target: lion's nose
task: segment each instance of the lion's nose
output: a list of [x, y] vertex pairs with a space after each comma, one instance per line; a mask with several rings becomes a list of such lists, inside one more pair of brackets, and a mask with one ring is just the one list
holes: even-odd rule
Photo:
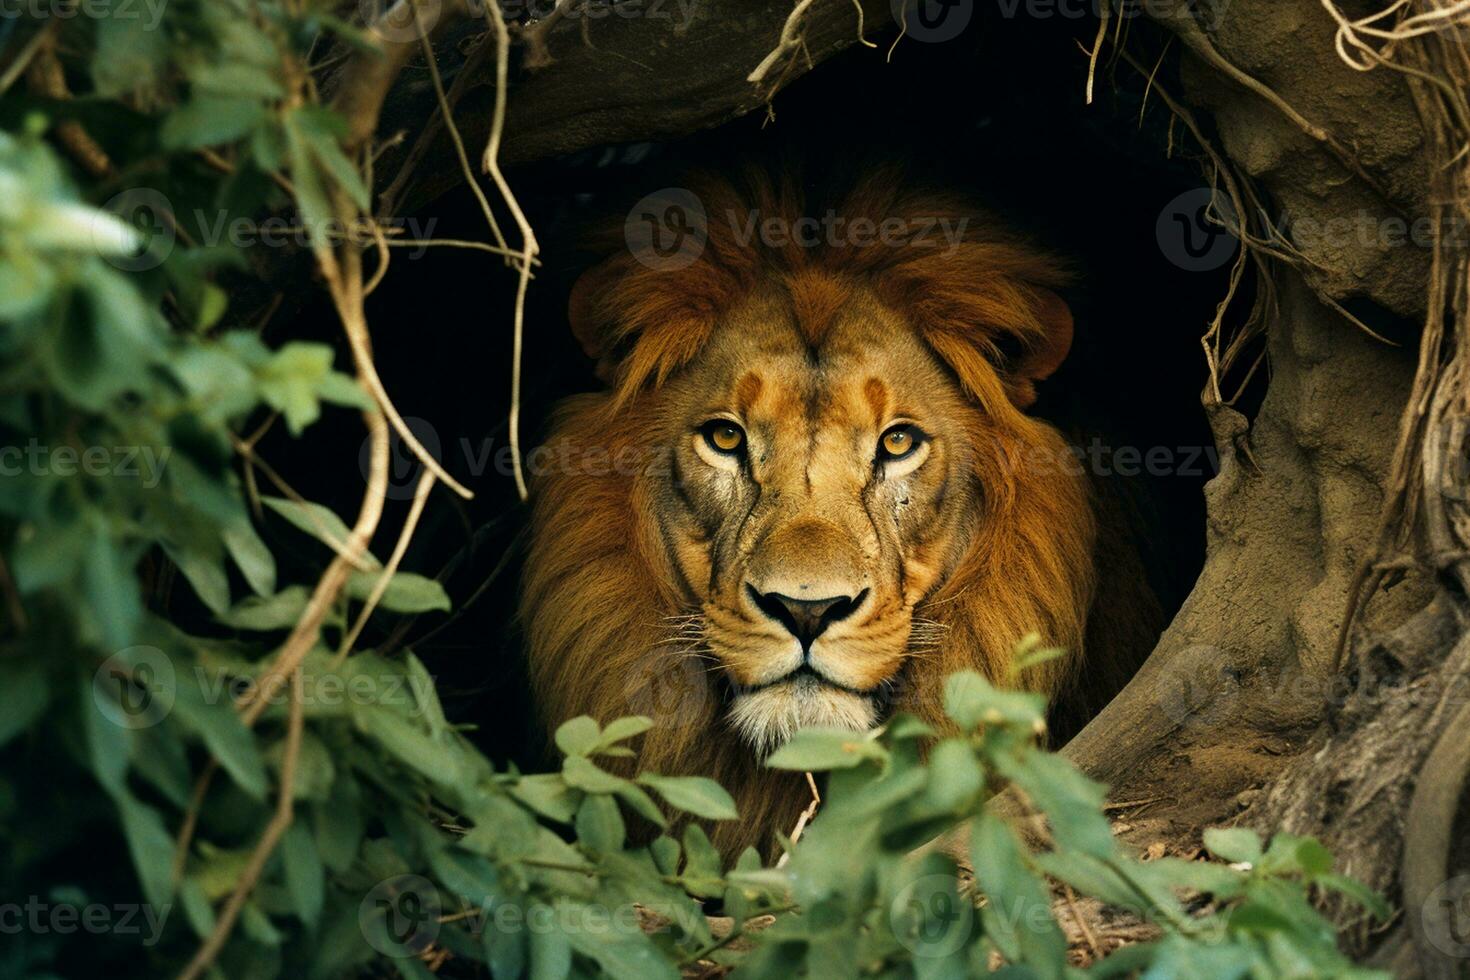
[[867, 593], [866, 588], [856, 596], [840, 596], [817, 599], [798, 599], [776, 592], [761, 593], [752, 586], [747, 585], [752, 600], [763, 613], [781, 623], [799, 640], [805, 651], [832, 624], [852, 614], [861, 604]]

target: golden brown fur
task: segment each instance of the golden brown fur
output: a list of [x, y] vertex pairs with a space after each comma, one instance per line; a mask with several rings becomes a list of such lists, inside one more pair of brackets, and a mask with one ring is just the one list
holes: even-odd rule
[[[1008, 682], [1014, 643], [1032, 631], [1070, 654], [1028, 671], [1022, 683], [1053, 696], [1078, 683], [1097, 583], [1097, 525], [1087, 483], [1058, 430], [1023, 411], [1071, 343], [1071, 316], [1052, 291], [1066, 280], [1055, 261], [996, 228], [956, 199], [908, 192], [897, 174], [880, 173], [859, 187], [838, 212], [850, 218], [945, 220], [965, 231], [956, 246], [847, 242], [823, 246], [740, 240], [739, 218], [751, 212], [795, 223], [804, 205], [791, 180], [776, 186], [758, 174], [691, 183], [709, 217], [702, 253], [682, 270], [650, 267], [624, 247], [582, 278], [572, 299], [573, 328], [613, 385], [608, 392], [574, 397], [561, 408], [549, 442], [566, 461], [594, 448], [611, 466], [554, 465], [539, 477], [522, 606], [535, 696], [549, 727], [584, 712], [600, 719], [646, 713], [659, 725], [642, 740], [640, 764], [655, 772], [712, 775], [735, 793], [742, 820], [716, 828], [716, 839], [727, 851], [787, 830], [807, 796], [797, 779], [760, 768], [760, 753], [792, 725], [819, 721], [863, 727], [893, 709], [941, 720], [943, 676], [966, 667]], [[788, 595], [810, 587], [857, 596], [856, 612], [813, 641], [797, 643], [758, 604], [762, 595]], [[863, 454], [891, 417], [917, 416], [936, 433], [914, 471]], [[745, 425], [749, 446], [740, 470], [699, 442], [698, 420], [716, 409]]]

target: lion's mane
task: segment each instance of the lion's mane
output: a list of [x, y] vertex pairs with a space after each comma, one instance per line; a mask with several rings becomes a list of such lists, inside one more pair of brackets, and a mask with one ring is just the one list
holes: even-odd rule
[[[950, 672], [971, 667], [1002, 683], [1010, 680], [1014, 644], [1033, 631], [1068, 654], [1026, 672], [1025, 685], [1055, 697], [1076, 686], [1088, 648], [1087, 621], [1097, 588], [1097, 522], [1087, 475], [1055, 464], [1070, 451], [1058, 430], [1021, 410], [1032, 400], [1031, 382], [1009, 368], [1047, 344], [1037, 307], [1039, 292], [1065, 284], [1067, 276], [1054, 259], [986, 222], [961, 200], [908, 191], [898, 173], [876, 173], [847, 198], [840, 214], [970, 221], [962, 245], [937, 252], [872, 245], [823, 248], [742, 242], [725, 215], [756, 213], [792, 221], [807, 213], [795, 181], [748, 173], [691, 182], [710, 217], [701, 260], [679, 271], [649, 268], [627, 251], [618, 228], [605, 262], [580, 282], [572, 298], [572, 325], [586, 348], [601, 359], [611, 390], [569, 399], [557, 413], [548, 446], [576, 452], [594, 446], [609, 467], [552, 467], [537, 480], [531, 544], [521, 606], [537, 708], [550, 727], [584, 712], [605, 721], [629, 713], [652, 714], [661, 725], [642, 738], [640, 765], [651, 771], [712, 776], [735, 793], [742, 819], [715, 828], [715, 840], [728, 851], [786, 830], [809, 799], [803, 779], [762, 769], [747, 745], [727, 727], [718, 681], [705, 664], [690, 677], [680, 672], [687, 660], [670, 640], [670, 619], [690, 611], [651, 502], [658, 458], [639, 440], [657, 409], [657, 387], [697, 355], [721, 314], [766, 276], [785, 283], [803, 324], [821, 325], [847, 281], [860, 280], [907, 318], [983, 411], [985, 431], [975, 433], [973, 465], [985, 511], [964, 560], [918, 611], [948, 628], [939, 647], [911, 658], [895, 707], [942, 724], [942, 680]], [[642, 691], [663, 691], [646, 702]]]

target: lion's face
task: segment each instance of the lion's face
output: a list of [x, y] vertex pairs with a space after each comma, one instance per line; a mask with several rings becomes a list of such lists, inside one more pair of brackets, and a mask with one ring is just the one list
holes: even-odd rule
[[1073, 318], [1056, 290], [1068, 280], [1055, 261], [950, 196], [911, 190], [900, 174], [877, 172], [850, 191], [835, 214], [923, 228], [939, 218], [968, 231], [951, 245], [853, 240], [806, 245], [746, 236], [732, 216], [782, 217], [788, 227], [822, 210], [797, 183], [755, 168], [735, 179], [700, 178], [690, 183], [708, 218], [701, 248], [685, 265], [666, 265], [620, 223], [598, 242], [603, 257], [579, 277], [569, 298], [569, 325], [610, 388], [569, 399], [557, 413], [546, 445], [559, 459], [593, 447], [634, 467], [554, 466], [538, 475], [522, 602], [530, 672], [540, 709], [550, 727], [584, 712], [602, 720], [644, 713], [656, 722], [639, 749], [639, 764], [653, 772], [713, 776], [733, 790], [742, 816], [716, 833], [725, 854], [789, 827], [805, 794], [759, 764], [761, 755], [801, 725], [820, 724], [862, 729], [901, 709], [942, 726], [945, 676], [968, 668], [1003, 683], [1016, 678], [1015, 644], [1032, 632], [1071, 654], [1027, 668], [1023, 683], [1051, 695], [1074, 678], [1094, 589], [1096, 527], [1084, 474], [1024, 462], [1061, 459], [1069, 450], [1059, 431], [1025, 411], [1072, 345]]
[[871, 727], [906, 659], [934, 646], [938, 625], [915, 619], [915, 609], [936, 587], [969, 543], [965, 515], [974, 511], [968, 444], [977, 421], [957, 384], [910, 327], [861, 289], [848, 290], [818, 342], [810, 341], [778, 293], [757, 294], [722, 318], [704, 349], [664, 390], [659, 400], [672, 459], [653, 498], [656, 518], [699, 615], [679, 625], [721, 669], [734, 694], [730, 719], [752, 745], [766, 750], [803, 725]]

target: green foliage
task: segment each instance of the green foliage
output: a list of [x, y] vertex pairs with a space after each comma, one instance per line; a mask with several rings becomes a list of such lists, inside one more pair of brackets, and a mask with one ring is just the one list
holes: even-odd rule
[[[384, 566], [370, 554], [349, 577], [302, 669], [300, 743], [288, 722], [288, 696], [257, 685], [309, 603], [314, 582], [283, 572], [244, 500], [234, 441], [272, 412], [297, 436], [330, 410], [375, 411], [326, 345], [289, 339], [270, 346], [231, 309], [223, 271], [246, 267], [245, 246], [210, 230], [289, 212], [316, 249], [334, 241], [335, 202], [370, 203], [358, 165], [341, 147], [342, 121], [317, 103], [300, 67], [325, 33], [362, 43], [319, 5], [192, 0], [149, 8], [113, 1], [61, 29], [78, 98], [67, 106], [7, 98], [0, 135], [0, 545], [7, 618], [0, 636], [0, 895], [23, 906], [26, 926], [0, 949], [0, 975], [174, 975], [217, 928], [241, 882], [258, 873], [215, 967], [226, 977], [429, 975], [420, 954], [430, 948], [450, 956], [440, 975], [480, 962], [496, 977], [672, 977], [701, 959], [733, 964], [738, 976], [971, 976], [1002, 958], [1010, 976], [1354, 976], [1309, 898], [1310, 888], [1334, 890], [1382, 915], [1381, 899], [1337, 874], [1317, 843], [1280, 834], [1266, 846], [1245, 830], [1211, 831], [1205, 844], [1226, 863], [1134, 860], [1119, 849], [1101, 812], [1102, 789], [1036, 746], [1043, 704], [965, 673], [949, 681], [946, 733], [902, 716], [875, 733], [801, 731], [769, 760], [775, 768], [827, 772], [826, 804], [782, 866], [749, 852], [727, 864], [711, 844], [704, 822], [740, 819], [730, 795], [710, 778], [632, 772], [627, 763], [649, 720], [573, 718], [556, 733], [560, 769], [531, 775], [491, 765], [446, 718], [427, 670], [411, 652], [336, 654], [363, 602], [378, 589]], [[1065, 937], [1051, 914], [1051, 880], [1157, 922], [1161, 935], [1081, 971], [1068, 964]], [[324, 563], [349, 534], [341, 517], [317, 503], [263, 496], [263, 517]], [[47, 136], [69, 118], [83, 118], [120, 176], [78, 181]], [[399, 571], [383, 587], [381, 609], [408, 614], [448, 609], [449, 597], [433, 579]], [[1010, 785], [1045, 817], [1054, 847], [1032, 851], [986, 802]], [[952, 858], [910, 851], [954, 827], [968, 828], [979, 892], [962, 890]], [[715, 902], [740, 936], [751, 917], [775, 912], [776, 922], [739, 953], [705, 919]], [[251, 860], [288, 785], [291, 821], [260, 868]], [[83, 943], [56, 923], [62, 909], [103, 911]], [[256, 698], [267, 706], [252, 725], [239, 708]]]

